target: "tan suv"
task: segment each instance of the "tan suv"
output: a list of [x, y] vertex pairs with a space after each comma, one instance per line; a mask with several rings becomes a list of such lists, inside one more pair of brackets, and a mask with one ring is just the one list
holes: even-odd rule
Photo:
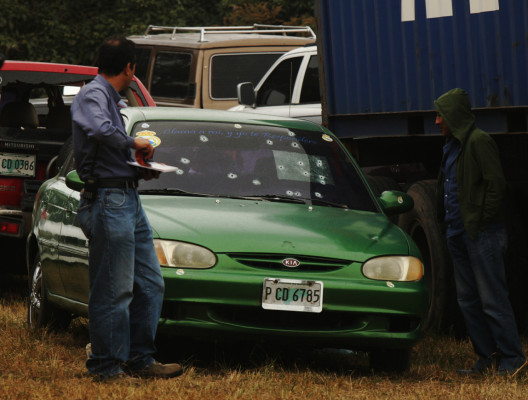
[[226, 109], [238, 105], [237, 96], [237, 84], [241, 82], [252, 82], [255, 86], [267, 70], [280, 56], [289, 50], [315, 42], [315, 35], [310, 27], [259, 25], [234, 27], [171, 27], [149, 26], [144, 35], [130, 37], [137, 45], [137, 61], [136, 75], [145, 85], [158, 105], [222, 109]]

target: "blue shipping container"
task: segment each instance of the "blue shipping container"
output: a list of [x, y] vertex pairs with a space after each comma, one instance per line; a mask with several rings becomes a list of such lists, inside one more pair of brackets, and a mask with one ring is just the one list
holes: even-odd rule
[[452, 88], [461, 87], [469, 92], [472, 104], [475, 108], [528, 106], [528, 0], [321, 0], [316, 2], [319, 25], [318, 39], [319, 51], [324, 63], [325, 106], [329, 117], [355, 114], [404, 112], [433, 110], [433, 99]]

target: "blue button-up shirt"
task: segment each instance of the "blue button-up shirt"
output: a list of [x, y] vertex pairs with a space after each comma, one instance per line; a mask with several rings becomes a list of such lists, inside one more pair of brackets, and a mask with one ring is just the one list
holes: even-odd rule
[[444, 155], [442, 165], [442, 170], [445, 177], [444, 184], [444, 196], [445, 222], [447, 226], [447, 237], [451, 237], [464, 232], [464, 227], [459, 204], [458, 197], [456, 173], [456, 161], [461, 147], [460, 143], [457, 139], [453, 138], [444, 145], [443, 150]]
[[84, 180], [91, 175], [101, 178], [128, 179], [137, 179], [137, 168], [128, 165], [126, 161], [133, 161], [131, 151], [133, 147], [134, 139], [126, 134], [125, 127], [119, 110], [124, 105], [119, 94], [111, 84], [102, 75], [97, 75], [95, 79], [81, 89], [72, 103], [71, 110], [73, 123], [72, 128], [74, 154], [76, 162], [76, 168], [80, 178]]

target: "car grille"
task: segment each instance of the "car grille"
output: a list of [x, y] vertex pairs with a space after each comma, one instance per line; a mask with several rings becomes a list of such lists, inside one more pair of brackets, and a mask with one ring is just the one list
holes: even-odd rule
[[[247, 253], [229, 253], [228, 256], [234, 260], [244, 265], [255, 268], [278, 270], [299, 271], [334, 271], [345, 267], [353, 263], [349, 260], [345, 260], [329, 258], [305, 256], [294, 256], [286, 254], [269, 254]], [[283, 260], [293, 258], [301, 263], [296, 267], [287, 267], [283, 264]]]

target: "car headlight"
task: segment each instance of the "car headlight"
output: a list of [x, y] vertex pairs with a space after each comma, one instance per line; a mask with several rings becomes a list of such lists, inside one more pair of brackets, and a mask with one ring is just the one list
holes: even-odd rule
[[184, 242], [154, 239], [154, 243], [157, 255], [160, 265], [167, 267], [182, 268], [204, 269], [213, 267], [216, 263], [216, 257], [214, 253], [204, 247]]
[[386, 256], [371, 259], [364, 263], [362, 269], [363, 273], [367, 278], [377, 280], [400, 281], [419, 281], [423, 276], [423, 265], [419, 258], [407, 256]]

